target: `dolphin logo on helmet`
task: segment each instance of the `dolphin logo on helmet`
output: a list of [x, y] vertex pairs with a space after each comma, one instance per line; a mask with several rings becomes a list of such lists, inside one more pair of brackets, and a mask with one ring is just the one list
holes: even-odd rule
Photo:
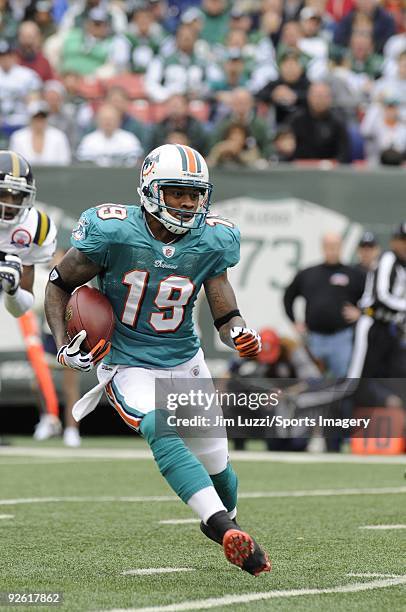
[[[141, 167], [139, 195], [141, 199], [141, 203], [145, 210], [157, 219], [171, 232], [175, 234], [183, 234], [191, 230], [199, 229], [204, 222], [209, 210], [211, 195], [213, 187], [209, 180], [209, 174], [206, 162], [199, 152], [192, 148], [184, 145], [166, 144], [155, 149], [147, 155]], [[167, 187], [188, 187], [199, 190], [199, 200], [196, 210], [192, 213], [183, 213], [165, 203], [163, 189]]]

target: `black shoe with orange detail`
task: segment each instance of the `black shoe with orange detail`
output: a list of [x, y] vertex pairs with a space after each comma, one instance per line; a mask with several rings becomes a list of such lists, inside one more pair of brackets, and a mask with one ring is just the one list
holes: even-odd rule
[[223, 546], [225, 555], [228, 561], [255, 576], [257, 576], [261, 573], [271, 571], [271, 563], [268, 556], [252, 537], [247, 533], [241, 529], [234, 519], [230, 519], [226, 512], [222, 511], [215, 514], [209, 519], [207, 524], [201, 522], [200, 527], [201, 531], [209, 538]]

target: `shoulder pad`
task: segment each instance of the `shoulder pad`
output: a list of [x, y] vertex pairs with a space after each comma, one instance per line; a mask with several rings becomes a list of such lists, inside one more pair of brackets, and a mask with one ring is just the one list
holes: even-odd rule
[[90, 233], [102, 237], [109, 242], [121, 241], [125, 239], [128, 228], [126, 221], [128, 217], [127, 207], [120, 204], [107, 203], [89, 208], [82, 213], [77, 225], [72, 234], [74, 239], [79, 240], [86, 238]]
[[94, 210], [97, 218], [103, 221], [106, 221], [114, 219], [122, 221], [128, 217], [128, 213], [127, 208], [125, 205], [110, 203], [103, 203], [92, 208], [91, 210]]
[[235, 241], [240, 242], [240, 232], [238, 227], [231, 221], [218, 215], [211, 214], [206, 217], [206, 235], [215, 248], [224, 249]]
[[51, 227], [51, 221], [48, 215], [42, 211], [35, 209], [37, 216], [37, 224], [36, 231], [34, 237], [33, 242], [39, 246], [42, 246], [48, 235]]

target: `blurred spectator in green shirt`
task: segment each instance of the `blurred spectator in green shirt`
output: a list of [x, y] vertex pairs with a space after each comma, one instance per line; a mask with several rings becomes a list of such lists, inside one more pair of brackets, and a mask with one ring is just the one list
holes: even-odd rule
[[266, 159], [269, 157], [271, 139], [270, 130], [266, 122], [261, 118], [256, 115], [256, 111], [252, 94], [247, 90], [243, 88], [236, 88], [229, 100], [229, 115], [216, 126], [213, 142], [216, 143], [224, 139], [224, 136], [230, 125], [234, 123], [240, 123], [248, 129], [249, 135], [251, 142], [257, 146], [261, 156]]
[[110, 18], [107, 12], [101, 8], [95, 8], [89, 11], [84, 28], [76, 27], [68, 31], [64, 41], [61, 56], [61, 64], [60, 68], [61, 72], [74, 71], [82, 75], [91, 75], [103, 77], [113, 76], [124, 67], [128, 59], [128, 51], [124, 40], [114, 35], [111, 30]]
[[206, 40], [211, 44], [219, 43], [223, 42], [227, 34], [229, 27], [229, 21], [230, 17], [229, 10], [229, 2], [226, 0], [202, 0], [202, 9], [204, 16], [204, 23], [202, 31], [200, 35], [202, 39]]

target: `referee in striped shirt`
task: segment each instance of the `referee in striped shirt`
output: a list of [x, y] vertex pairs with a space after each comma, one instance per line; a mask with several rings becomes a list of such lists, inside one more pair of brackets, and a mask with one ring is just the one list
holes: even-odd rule
[[348, 377], [353, 378], [384, 378], [388, 377], [399, 378], [406, 376], [405, 358], [401, 358], [405, 351], [404, 340], [406, 321], [406, 221], [397, 227], [392, 236], [389, 250], [384, 252], [377, 263], [375, 270], [368, 272], [364, 292], [359, 304], [362, 312], [356, 326], [353, 352]]

